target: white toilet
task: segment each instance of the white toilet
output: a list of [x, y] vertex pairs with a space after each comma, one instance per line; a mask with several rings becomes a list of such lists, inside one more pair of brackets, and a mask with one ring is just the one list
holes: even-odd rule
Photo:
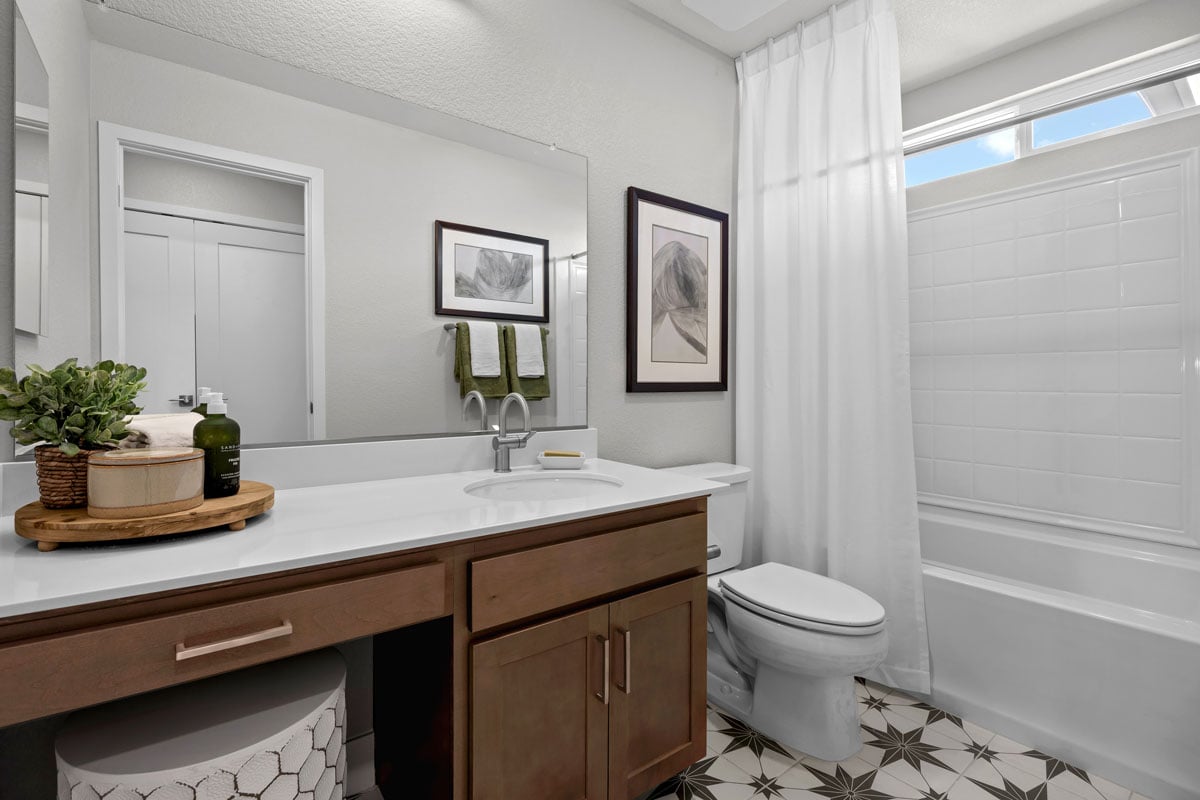
[[746, 524], [748, 468], [731, 464], [713, 463], [673, 468], [672, 470], [726, 485], [708, 499], [709, 578], [708, 627], [708, 701], [761, 732], [805, 753], [830, 762], [853, 756], [862, 747], [853, 676], [876, 667], [883, 659], [888, 649], [884, 607], [868, 595], [837, 580], [774, 562], [739, 570]]

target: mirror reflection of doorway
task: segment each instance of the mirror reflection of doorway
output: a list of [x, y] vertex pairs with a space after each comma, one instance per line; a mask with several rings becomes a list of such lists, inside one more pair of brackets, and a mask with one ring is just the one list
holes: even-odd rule
[[146, 367], [148, 386], [138, 400], [147, 413], [180, 413], [199, 404], [198, 387], [209, 386], [227, 396], [230, 415], [241, 423], [243, 444], [307, 441], [324, 437], [323, 272], [320, 220], [321, 170], [101, 123], [101, 183], [115, 185], [116, 208], [101, 211], [102, 356]]

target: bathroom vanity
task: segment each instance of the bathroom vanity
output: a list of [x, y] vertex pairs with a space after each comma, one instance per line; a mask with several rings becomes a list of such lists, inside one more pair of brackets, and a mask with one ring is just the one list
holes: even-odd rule
[[220, 533], [146, 546], [40, 552], [0, 530], [0, 725], [9, 725], [238, 669], [366, 636], [379, 635], [376, 653], [397, 656], [375, 666], [377, 762], [405, 772], [403, 787], [422, 796], [465, 798], [635, 798], [704, 755], [706, 483], [606, 461], [587, 467], [622, 480], [625, 485], [559, 501], [499, 502], [468, 496], [462, 491], [490, 478], [491, 472], [458, 473], [280, 491], [275, 510], [238, 533]]

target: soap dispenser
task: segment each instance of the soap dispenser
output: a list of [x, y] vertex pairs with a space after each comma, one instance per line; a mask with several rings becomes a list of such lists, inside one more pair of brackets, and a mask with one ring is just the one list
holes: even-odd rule
[[202, 386], [198, 388], [197, 398], [200, 403], [190, 411], [194, 413], [198, 413], [202, 415], [207, 415], [207, 404], [210, 399], [210, 395], [213, 393], [210, 387]]
[[206, 417], [195, 425], [193, 434], [194, 446], [204, 451], [204, 498], [215, 498], [236, 495], [240, 488], [240, 427], [237, 422], [227, 416], [227, 406], [221, 393], [209, 394]]

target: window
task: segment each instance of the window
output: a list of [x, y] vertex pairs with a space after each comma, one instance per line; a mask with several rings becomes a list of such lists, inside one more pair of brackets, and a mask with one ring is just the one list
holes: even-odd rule
[[1151, 118], [1153, 114], [1139, 92], [1131, 92], [1041, 118], [1032, 121], [1032, 141], [1034, 149]]
[[[905, 133], [905, 157], [906, 187], [912, 187], [1019, 159], [1050, 147], [1067, 145], [1092, 136], [1195, 109], [1200, 102], [1200, 43], [1146, 58], [1138, 63], [1113, 68], [1104, 74], [1087, 77], [987, 107]], [[1057, 111], [1070, 102], [1093, 96], [1103, 98], [1072, 108]], [[1101, 97], [1121, 86], [1131, 87], [1131, 91]], [[988, 128], [1004, 123], [1009, 118], [1016, 123], [991, 132]], [[1148, 76], [1163, 75], [1158, 82]]]
[[943, 178], [1014, 160], [1016, 153], [1016, 127], [1011, 127], [910, 156], [905, 159], [906, 186], [915, 186]]

